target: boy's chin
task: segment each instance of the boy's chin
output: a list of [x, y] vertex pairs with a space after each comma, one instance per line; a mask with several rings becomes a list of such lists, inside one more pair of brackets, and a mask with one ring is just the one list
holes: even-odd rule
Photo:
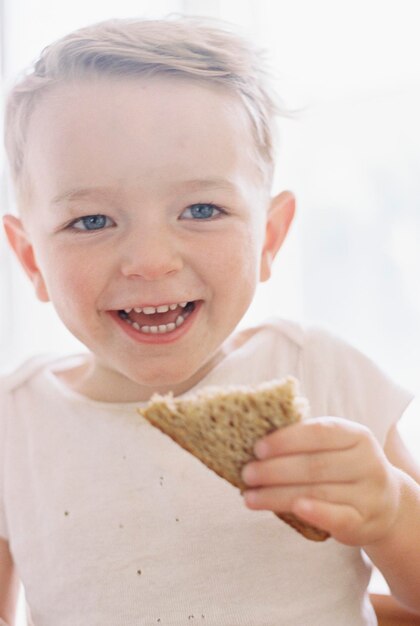
[[136, 393], [135, 387], [146, 401], [155, 393], [165, 394], [171, 392], [175, 395], [179, 395], [188, 391], [203, 379], [223, 357], [223, 351], [217, 351], [212, 357], [200, 363], [189, 360], [181, 365], [178, 363], [176, 367], [168, 366], [163, 369], [161, 364], [154, 367], [149, 365], [146, 372], [144, 369], [124, 374], [132, 381], [133, 387], [133, 392]]

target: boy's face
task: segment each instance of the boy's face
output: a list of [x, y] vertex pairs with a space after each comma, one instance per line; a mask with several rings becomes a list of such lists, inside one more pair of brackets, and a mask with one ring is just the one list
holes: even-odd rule
[[[268, 277], [270, 264], [285, 234], [293, 212], [291, 195], [283, 194], [273, 203], [267, 227], [267, 209], [270, 203], [256, 164], [250, 124], [241, 103], [220, 89], [182, 80], [156, 79], [99, 79], [58, 86], [42, 101], [31, 118], [26, 155], [26, 166], [31, 186], [30, 204], [24, 215], [24, 230], [14, 218], [6, 219], [6, 230], [41, 299], [52, 301], [65, 326], [92, 351], [92, 362], [78, 388], [99, 400], [145, 400], [153, 390], [183, 392], [197, 382], [220, 356], [220, 348], [247, 310], [259, 280]], [[149, 314], [149, 307], [164, 307], [160, 313]], [[179, 305], [188, 302], [188, 306], [165, 309], [165, 305]], [[134, 308], [147, 311], [123, 313]]]

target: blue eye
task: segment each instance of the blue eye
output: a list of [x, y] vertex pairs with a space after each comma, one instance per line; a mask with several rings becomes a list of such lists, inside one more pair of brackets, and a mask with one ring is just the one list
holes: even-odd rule
[[[208, 220], [212, 218], [216, 217], [222, 213], [222, 210], [213, 204], [209, 203], [198, 203], [190, 206], [186, 208], [182, 215], [188, 219], [192, 218], [199, 220]], [[185, 216], [187, 212], [189, 215]]]
[[97, 214], [95, 215], [89, 215], [78, 219], [71, 223], [71, 227], [76, 230], [83, 230], [87, 231], [100, 230], [113, 224], [112, 220], [106, 216], [101, 214]]

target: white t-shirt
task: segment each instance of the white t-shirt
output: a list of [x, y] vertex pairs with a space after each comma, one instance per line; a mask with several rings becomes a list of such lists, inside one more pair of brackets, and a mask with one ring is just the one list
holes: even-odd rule
[[[342, 545], [331, 538], [322, 543], [309, 542], [270, 512], [247, 510], [238, 491], [136, 414], [137, 403], [106, 403], [89, 400], [65, 387], [53, 372], [71, 365], [71, 357], [63, 360], [33, 360], [0, 382], [0, 536], [7, 539], [22, 580], [35, 626], [136, 626], [201, 624], [205, 626], [363, 626], [377, 624], [366, 593], [371, 570], [360, 550]], [[317, 329], [303, 329], [291, 323], [270, 319], [265, 325], [243, 332], [239, 345], [196, 386], [256, 382], [292, 374], [298, 378], [312, 408], [312, 416], [337, 415], [369, 426], [383, 445], [387, 432], [409, 403], [411, 396], [384, 376], [368, 359], [342, 342]]]

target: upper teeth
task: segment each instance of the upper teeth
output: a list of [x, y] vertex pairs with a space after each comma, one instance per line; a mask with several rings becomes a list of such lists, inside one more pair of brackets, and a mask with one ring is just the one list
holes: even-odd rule
[[167, 304], [156, 307], [151, 306], [141, 307], [127, 308], [123, 310], [128, 314], [133, 310], [137, 313], [143, 313], [148, 315], [158, 313], [164, 313], [170, 310], [175, 310], [179, 306], [185, 308], [188, 302], [183, 302], [176, 304]]

